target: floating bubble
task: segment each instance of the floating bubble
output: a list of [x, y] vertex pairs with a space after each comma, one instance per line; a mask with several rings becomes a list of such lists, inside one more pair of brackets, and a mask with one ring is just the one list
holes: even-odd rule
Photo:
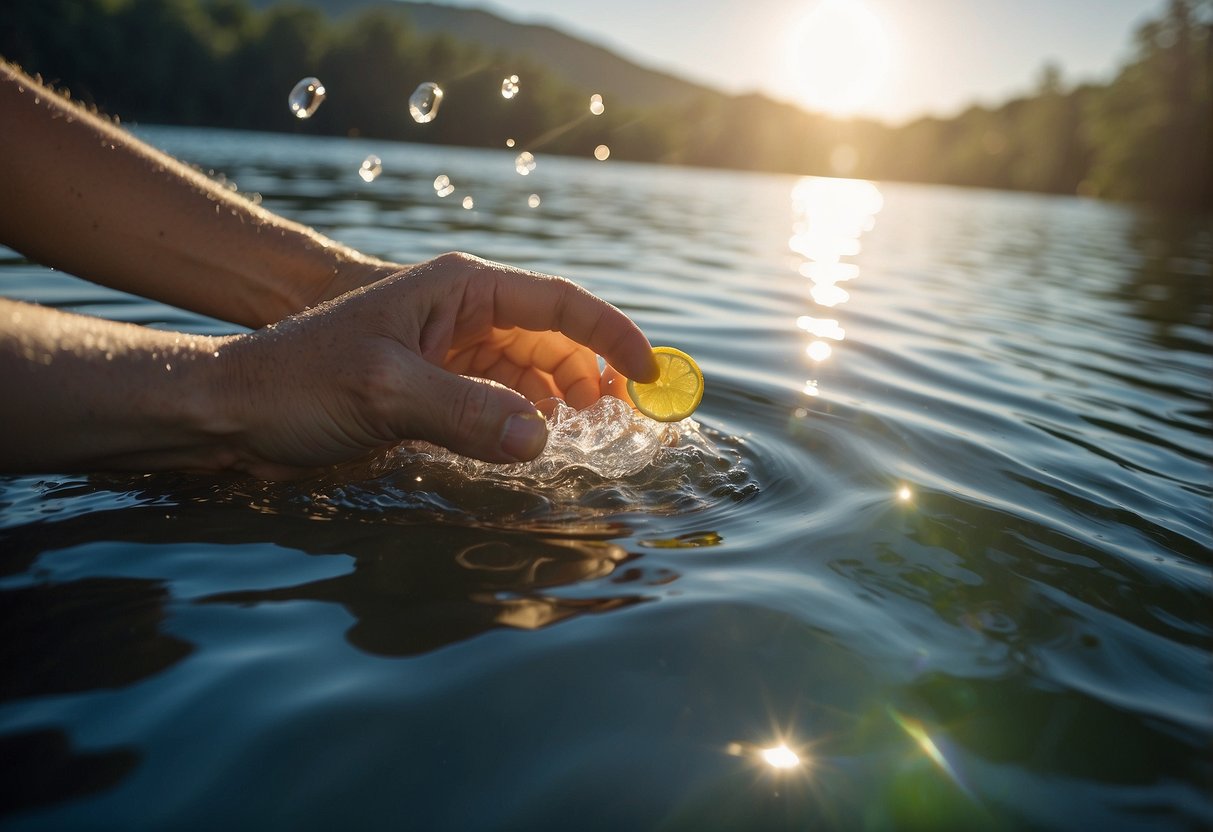
[[462, 208], [469, 210], [474, 207], [474, 201], [472, 196], [468, 195], [463, 198], [462, 203]]
[[358, 172], [360, 177], [367, 183], [374, 181], [382, 172], [382, 165], [381, 160], [378, 156], [371, 154], [366, 157], [361, 164]]
[[536, 169], [536, 162], [532, 153], [524, 151], [517, 156], [515, 163], [515, 168], [518, 174], [525, 176]]
[[594, 115], [601, 115], [605, 109], [603, 99], [600, 94], [595, 94], [591, 96], [590, 103], [590, 112]]
[[289, 108], [296, 117], [302, 119], [310, 118], [316, 111], [325, 98], [326, 92], [324, 85], [317, 77], [306, 77], [298, 82], [291, 91], [288, 97]]
[[610, 157], [610, 150], [608, 146], [604, 145], [598, 145], [594, 151], [594, 157], [600, 161], [604, 161]]
[[505, 145], [507, 148], [511, 148], [515, 146], [515, 140], [512, 138], [507, 138], [505, 141]]
[[530, 208], [535, 208], [539, 206], [541, 202], [539, 195], [532, 193], [528, 198], [527, 203]]
[[502, 80], [501, 93], [502, 97], [508, 100], [513, 98], [519, 93], [519, 77], [516, 75], [512, 75]]
[[454, 192], [454, 187], [451, 185], [449, 177], [445, 175], [440, 175], [433, 181], [433, 187], [438, 197], [445, 197]]
[[410, 97], [408, 105], [411, 117], [418, 123], [427, 123], [433, 121], [437, 114], [444, 95], [442, 89], [432, 82], [424, 82], [417, 87]]

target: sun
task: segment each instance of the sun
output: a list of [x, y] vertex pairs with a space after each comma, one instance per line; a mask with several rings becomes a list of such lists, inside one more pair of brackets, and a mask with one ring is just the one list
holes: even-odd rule
[[819, 0], [804, 17], [792, 35], [788, 66], [791, 93], [808, 108], [838, 116], [853, 115], [879, 92], [888, 74], [891, 54], [889, 42], [884, 26], [862, 0]]

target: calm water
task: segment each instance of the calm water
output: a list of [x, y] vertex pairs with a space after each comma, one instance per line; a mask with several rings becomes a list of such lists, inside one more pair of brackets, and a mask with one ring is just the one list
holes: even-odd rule
[[[15, 829], [169, 828], [668, 829], [1196, 828], [1213, 826], [1213, 629], [1211, 519], [1211, 222], [1068, 198], [674, 169], [543, 157], [528, 178], [514, 173], [513, 154], [197, 131], [145, 130], [152, 141], [263, 196], [265, 205], [375, 254], [412, 262], [453, 248], [572, 277], [631, 313], [655, 342], [676, 345], [698, 357], [709, 384], [695, 427], [641, 470], [618, 478], [575, 466], [540, 484], [399, 450], [304, 483], [272, 485], [173, 475], [57, 475], [0, 478], [0, 758], [5, 766], [0, 822]], [[41, 270], [4, 251], [0, 294], [126, 320], [218, 333], [224, 325]], [[383, 176], [365, 185], [356, 170], [371, 151], [383, 158]], [[437, 199], [431, 181], [448, 174], [456, 193]]]

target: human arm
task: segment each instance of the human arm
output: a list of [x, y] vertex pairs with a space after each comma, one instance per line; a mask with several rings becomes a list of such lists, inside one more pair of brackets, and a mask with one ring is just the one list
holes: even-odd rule
[[53, 91], [0, 60], [0, 177], [5, 193], [0, 203], [0, 241], [39, 262], [101, 284], [253, 328], [262, 326], [398, 270], [400, 266], [366, 256], [256, 205]]
[[354, 458], [405, 439], [428, 439], [463, 454], [499, 463], [531, 459], [543, 449], [547, 429], [531, 402], [556, 395], [576, 406], [587, 406], [602, 393], [597, 354], [629, 377], [651, 381], [658, 373], [646, 338], [623, 313], [570, 282], [453, 253], [409, 269], [252, 333], [220, 337], [185, 335], [85, 317], [11, 301], [0, 301], [0, 387], [10, 392], [0, 400], [0, 470], [127, 469], [234, 470], [273, 479]]

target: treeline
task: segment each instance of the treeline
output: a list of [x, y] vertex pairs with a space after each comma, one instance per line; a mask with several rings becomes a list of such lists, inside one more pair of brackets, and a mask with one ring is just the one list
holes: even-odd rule
[[[896, 128], [872, 121], [840, 121], [755, 96], [704, 95], [679, 107], [633, 108], [612, 98], [603, 116], [589, 116], [587, 90], [572, 88], [553, 71], [441, 35], [420, 35], [400, 10], [374, 8], [348, 20], [331, 21], [314, 8], [287, 4], [256, 12], [243, 0], [6, 0], [0, 15], [0, 54], [102, 110], [134, 121], [382, 137], [410, 141], [501, 147], [507, 137], [534, 151], [586, 155], [599, 143], [610, 145], [612, 158], [742, 169], [861, 177], [1091, 195], [1205, 209], [1213, 208], [1213, 0], [1173, 0], [1162, 17], [1138, 29], [1129, 61], [1109, 84], [1065, 88], [1058, 67], [1045, 67], [1032, 94], [995, 108], [974, 107], [951, 119], [924, 118]], [[330, 95], [313, 118], [301, 122], [288, 112], [286, 95], [300, 77], [320, 76]], [[409, 116], [407, 98], [417, 83], [436, 80], [446, 93], [438, 119], [419, 125]], [[501, 78], [512, 74], [522, 77], [522, 93], [511, 101], [500, 96]]]

